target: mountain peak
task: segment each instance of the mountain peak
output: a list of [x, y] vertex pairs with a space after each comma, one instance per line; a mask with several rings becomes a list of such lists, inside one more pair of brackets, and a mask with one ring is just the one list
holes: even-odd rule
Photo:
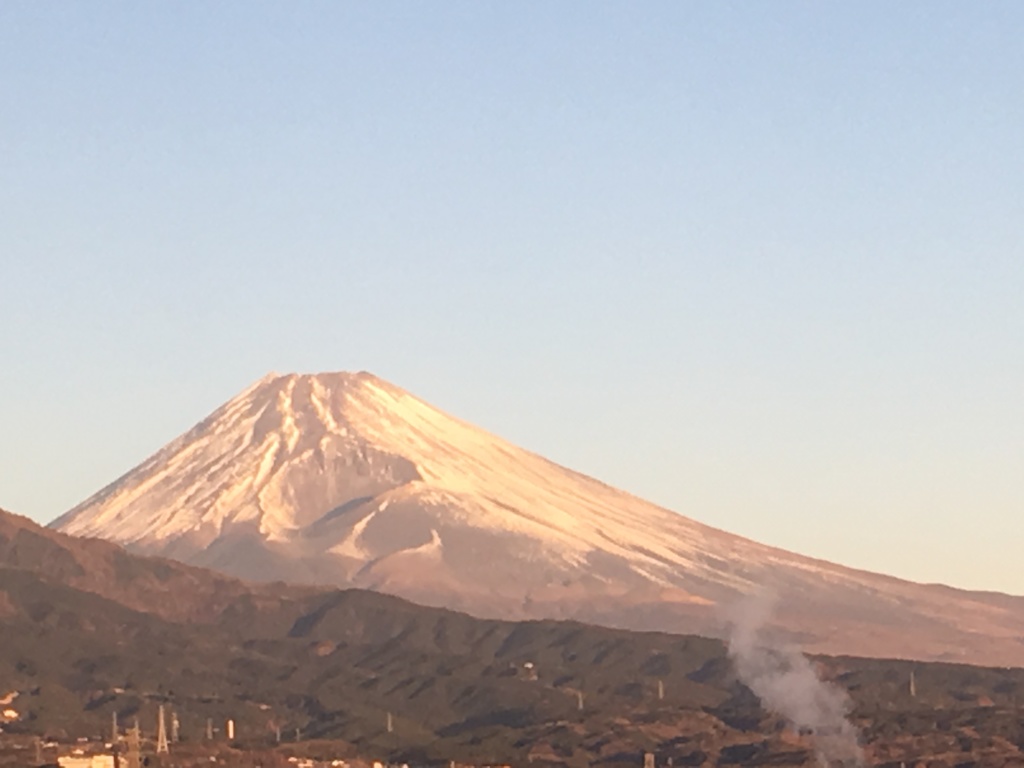
[[[685, 564], [689, 570], [708, 568], [703, 558], [692, 559], [706, 539], [749, 550], [753, 558], [764, 559], [771, 550], [703, 526], [559, 466], [447, 414], [367, 371], [265, 376], [127, 474], [58, 519], [53, 525], [68, 533], [109, 538], [145, 552], [174, 556], [205, 565], [218, 565], [240, 575], [309, 578], [344, 582], [358, 574], [376, 584], [420, 578], [427, 562], [442, 562], [429, 579], [456, 580], [473, 571], [472, 588], [503, 581], [490, 557], [509, 551], [517, 564], [548, 564], [535, 574], [539, 586], [583, 580], [593, 586], [605, 580], [623, 590], [639, 586], [676, 589], [684, 600], [707, 601], [689, 594], [672, 573]], [[723, 572], [714, 581], [734, 589], [749, 585], [747, 579]], [[594, 575], [592, 564], [607, 556], [614, 574]], [[473, 540], [475, 562], [469, 563], [461, 553], [467, 536]]]
[[[696, 522], [553, 463], [442, 411], [368, 372], [267, 375], [138, 466], [52, 523], [63, 532], [109, 539], [143, 553], [164, 555], [246, 578], [356, 586], [394, 593], [418, 601], [492, 616], [573, 617], [626, 627], [708, 631], [722, 624], [713, 606], [765, 588], [781, 596], [789, 628], [819, 637], [802, 618], [815, 611], [829, 618], [818, 650], [901, 656], [906, 611], [919, 612], [934, 639], [949, 631], [961, 639], [928, 642], [967, 648], [982, 626], [993, 624], [1010, 638], [1024, 635], [1024, 609], [1004, 620], [989, 600], [857, 571], [768, 547]], [[858, 625], [844, 625], [847, 616], [874, 616]]]
[[[395, 424], [401, 405], [420, 402], [367, 372], [314, 374], [267, 374], [146, 461], [53, 523], [70, 534], [104, 536], [129, 545], [156, 538], [165, 542], [186, 536], [205, 540], [228, 525], [252, 523], [262, 535], [279, 539], [302, 526], [301, 518], [310, 516], [299, 509], [314, 505], [315, 492], [301, 487], [322, 478], [332, 477], [329, 466], [340, 458], [351, 467], [353, 454], [365, 459], [381, 450], [372, 443], [382, 424]], [[346, 501], [328, 491], [318, 507]]]

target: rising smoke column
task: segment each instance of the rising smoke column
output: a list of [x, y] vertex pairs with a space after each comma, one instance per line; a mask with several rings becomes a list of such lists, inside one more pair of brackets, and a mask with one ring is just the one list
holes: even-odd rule
[[729, 653], [739, 678], [761, 701], [766, 708], [784, 717], [797, 729], [811, 734], [820, 765], [862, 766], [864, 762], [857, 729], [847, 718], [851, 703], [845, 691], [838, 687], [820, 680], [806, 657], [796, 649], [772, 646], [762, 633], [775, 601], [766, 597], [754, 597], [746, 600], [733, 611], [729, 645]]

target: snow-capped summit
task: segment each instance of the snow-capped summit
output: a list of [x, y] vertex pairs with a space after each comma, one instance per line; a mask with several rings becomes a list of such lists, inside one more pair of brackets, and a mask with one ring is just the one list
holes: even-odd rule
[[[444, 552], [448, 539], [459, 546], [441, 560], [475, 572], [471, 585], [490, 580], [500, 565], [488, 555], [468, 563], [466, 535], [473, 534], [472, 548], [533, 564], [525, 574], [515, 573], [517, 583], [541, 561], [561, 581], [602, 569], [587, 560], [611, 555], [620, 572], [607, 580], [677, 587], [679, 566], [740, 588], [749, 580], [705, 560], [706, 549], [735, 549], [745, 560], [764, 560], [770, 550], [698, 524], [547, 461], [438, 410], [368, 373], [266, 376], [135, 469], [53, 523], [67, 534], [105, 537], [140, 550], [205, 562], [216, 551], [218, 566], [248, 576], [302, 578], [304, 566], [283, 562], [297, 557], [319, 573], [338, 573], [344, 581], [369, 568], [381, 570], [381, 559]], [[253, 553], [253, 540], [259, 540], [276, 561], [272, 569]], [[235, 560], [228, 555], [238, 544], [246, 550]]]
[[[914, 584], [837, 566], [764, 546], [688, 519], [553, 463], [438, 410], [401, 389], [367, 373], [265, 376], [149, 459], [52, 523], [66, 533], [110, 539], [139, 552], [164, 555], [249, 578], [363, 586], [485, 615], [575, 617], [623, 626], [710, 631], [720, 627], [723, 617], [714, 607], [735, 601], [739, 595], [768, 590], [779, 598], [778, 621], [814, 649], [893, 655], [960, 658], [975, 653], [978, 631], [990, 638], [987, 658], [1024, 662], [1024, 648], [996, 653], [991, 643], [1024, 635], [1024, 599], [985, 596]], [[911, 626], [928, 627], [916, 653], [905, 647]]]

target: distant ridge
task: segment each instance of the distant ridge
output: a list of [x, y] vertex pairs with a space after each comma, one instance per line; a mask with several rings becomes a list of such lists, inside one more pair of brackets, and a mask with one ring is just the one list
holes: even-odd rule
[[772, 548], [704, 525], [555, 464], [451, 416], [370, 373], [266, 375], [134, 469], [55, 521], [52, 526], [69, 534], [107, 538], [142, 553], [162, 555], [245, 578], [362, 587], [489, 617], [575, 618], [619, 627], [722, 634], [722, 610], [745, 594], [768, 591], [778, 597], [776, 625], [810, 651], [1024, 665], [1024, 598], [921, 585], [836, 565]]

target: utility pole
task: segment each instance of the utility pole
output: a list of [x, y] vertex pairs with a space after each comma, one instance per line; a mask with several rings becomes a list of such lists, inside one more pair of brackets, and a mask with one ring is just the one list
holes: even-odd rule
[[111, 712], [111, 743], [116, 746], [120, 737], [118, 723], [117, 710]]
[[655, 768], [655, 755], [649, 752], [645, 752], [643, 759], [643, 768]]
[[577, 691], [577, 707], [578, 711], [583, 711], [584, 707], [584, 695], [581, 691]]
[[912, 698], [916, 698], [916, 686], [915, 673], [913, 668], [910, 673], [909, 691]]
[[392, 734], [393, 730], [393, 720], [392, 713], [388, 711], [387, 716], [387, 732]]
[[664, 699], [664, 684], [663, 680], [659, 679], [658, 682], [658, 699], [659, 701]]
[[179, 719], [175, 711], [172, 711], [171, 716], [171, 743], [178, 743], [180, 736], [180, 724]]
[[213, 729], [212, 718], [207, 718], [206, 727], [206, 738], [209, 742], [213, 740]]
[[226, 737], [229, 742], [234, 741], [235, 737], [235, 724], [233, 719], [228, 719], [226, 722]]
[[164, 707], [161, 703], [158, 710], [157, 738], [156, 747], [156, 754], [165, 754], [169, 753], [169, 749], [168, 742], [165, 719], [165, 712]]

